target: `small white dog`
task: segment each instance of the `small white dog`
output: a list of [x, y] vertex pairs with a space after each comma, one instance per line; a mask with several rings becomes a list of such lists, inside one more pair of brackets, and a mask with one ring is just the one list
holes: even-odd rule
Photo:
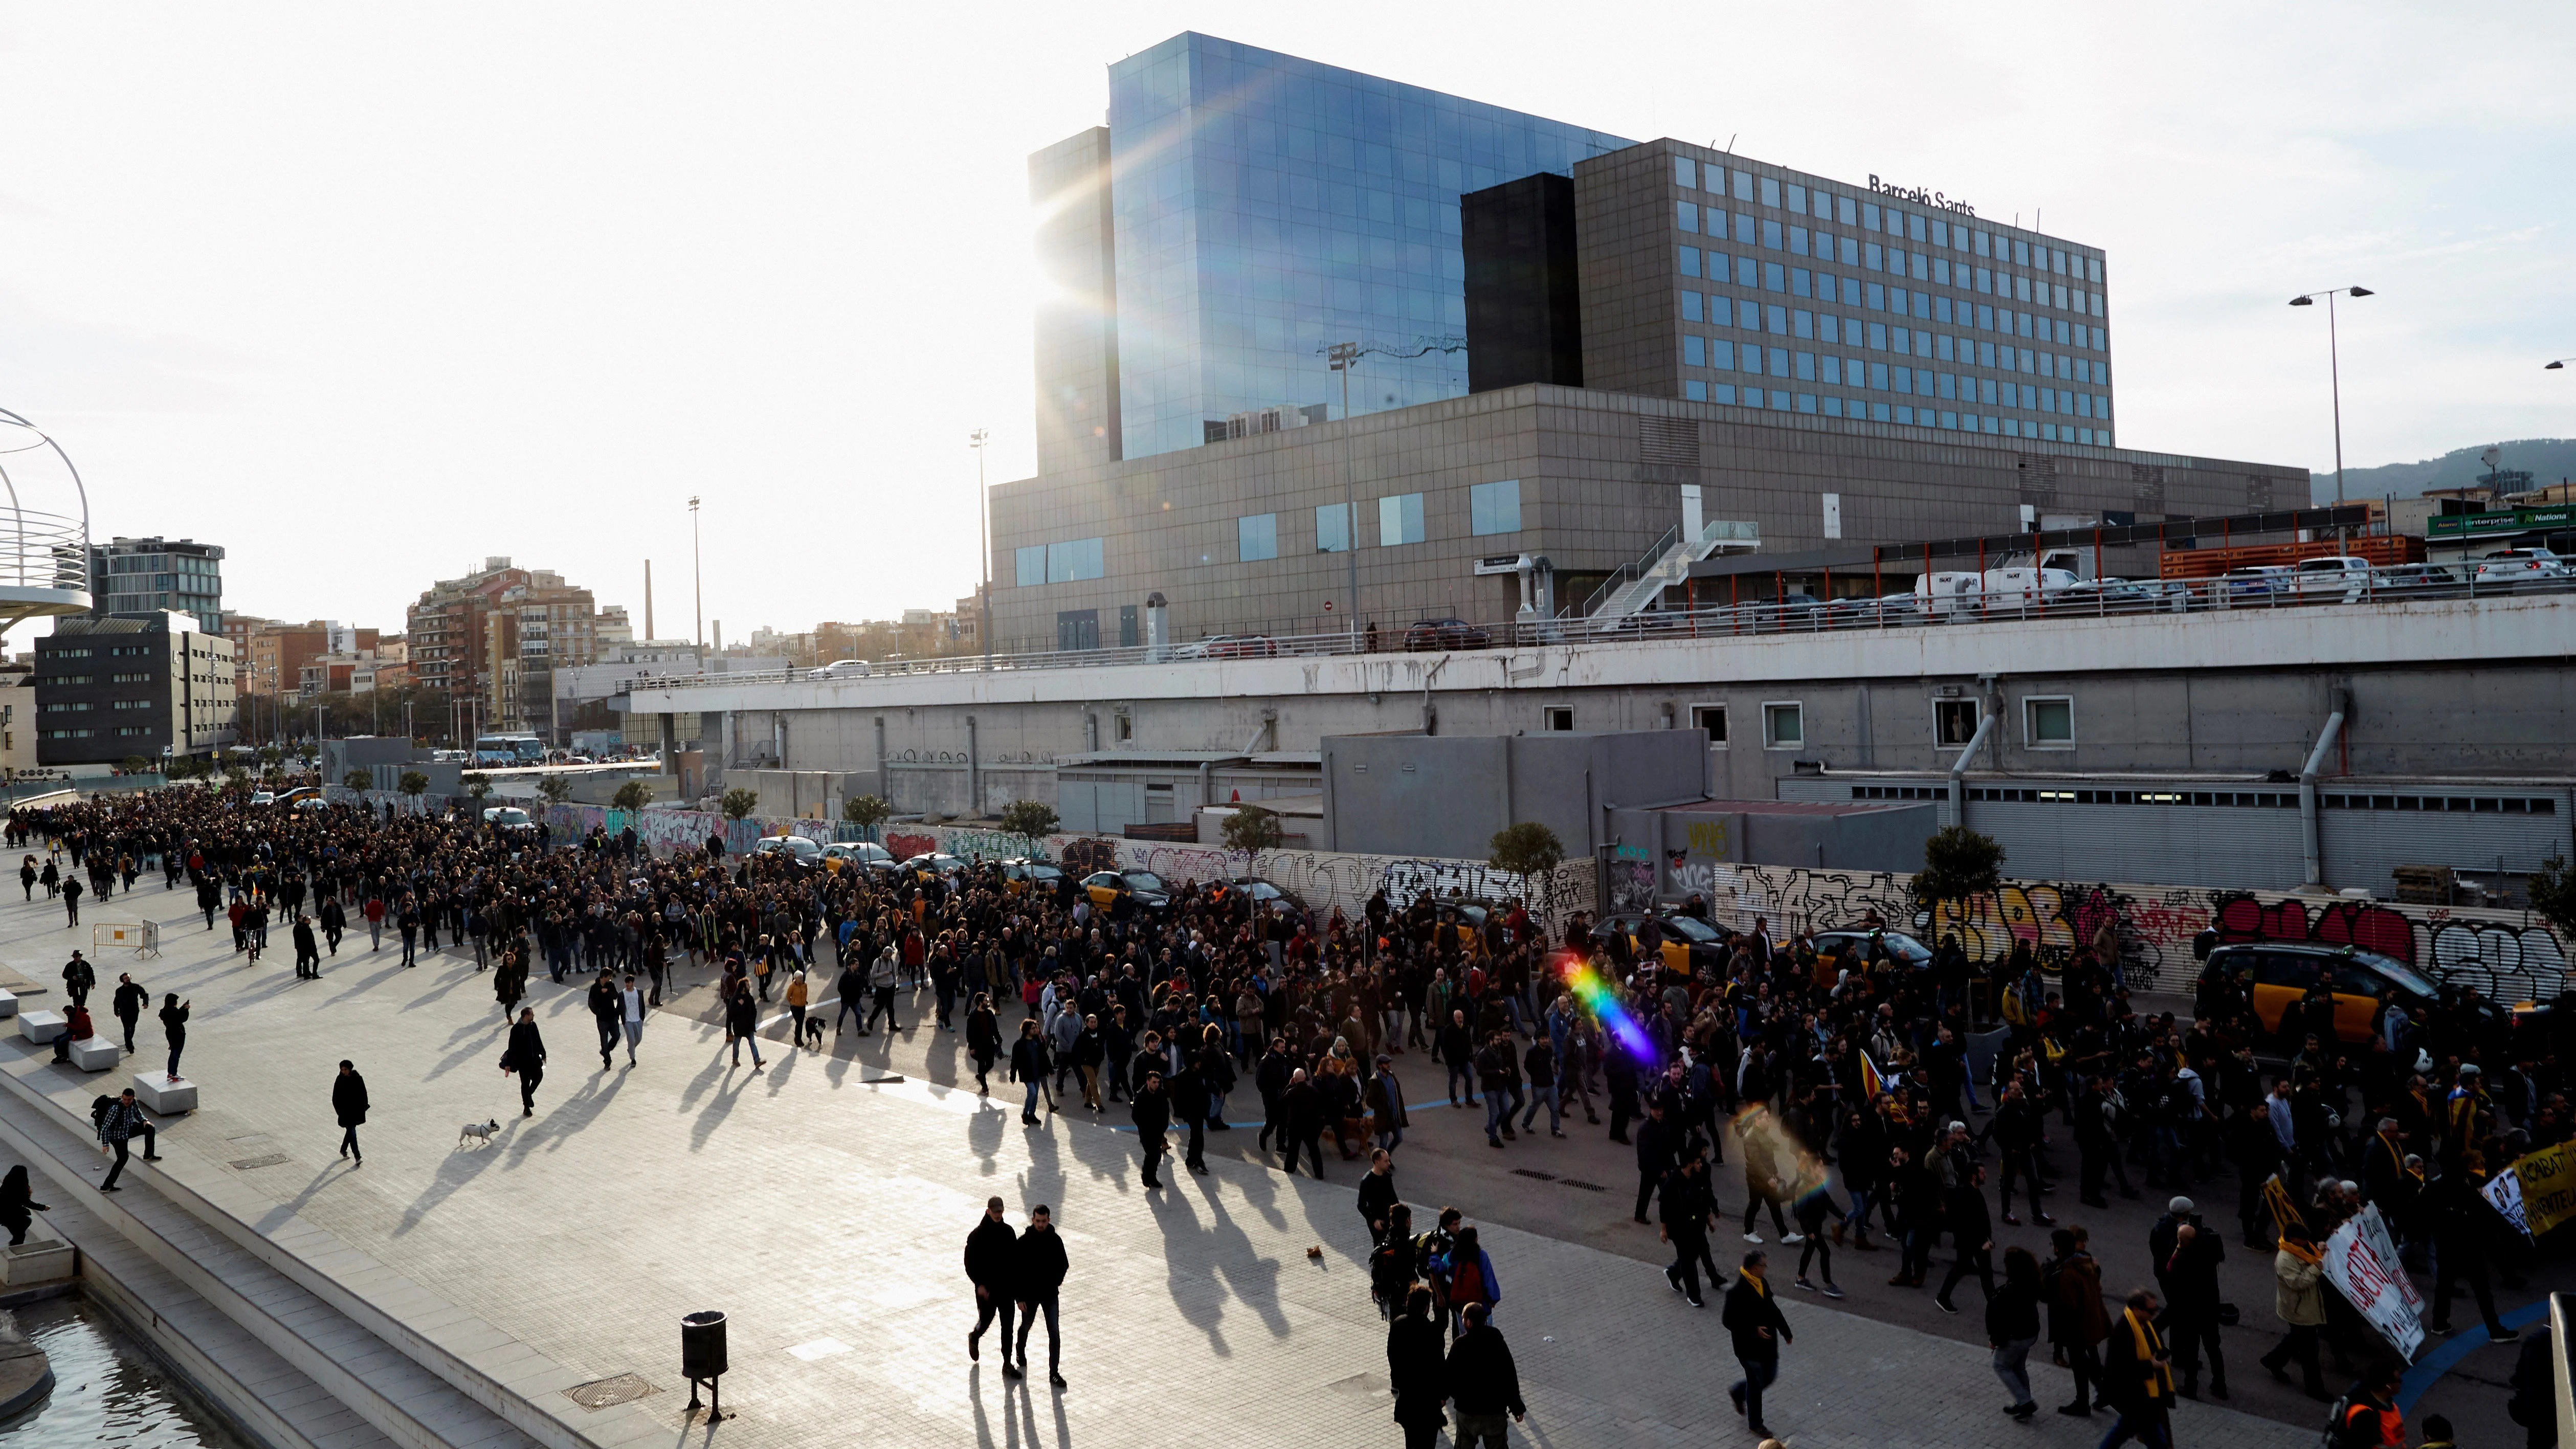
[[496, 1120], [488, 1120], [481, 1124], [467, 1123], [461, 1129], [457, 1145], [461, 1148], [468, 1139], [474, 1139], [487, 1146], [500, 1127]]

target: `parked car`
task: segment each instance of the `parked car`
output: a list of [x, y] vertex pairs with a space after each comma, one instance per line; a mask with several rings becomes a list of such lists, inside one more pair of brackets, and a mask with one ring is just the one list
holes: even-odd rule
[[1055, 892], [1066, 873], [1053, 863], [1038, 859], [1021, 857], [1003, 860], [999, 866], [1006, 894], [1017, 894], [1035, 890], [1046, 893]]
[[2406, 588], [2438, 588], [2457, 587], [2462, 581], [2460, 574], [2455, 570], [2428, 563], [2408, 563], [2389, 566], [2379, 572], [2380, 587], [2393, 589]]
[[822, 860], [827, 869], [836, 870], [846, 867], [867, 871], [873, 874], [890, 875], [898, 868], [896, 861], [884, 847], [869, 842], [836, 842], [822, 846]]
[[816, 681], [868, 677], [871, 669], [868, 661], [857, 659], [846, 659], [837, 661], [806, 671], [806, 679]]
[[1212, 636], [1191, 647], [1190, 657], [1222, 659], [1272, 657], [1280, 652], [1274, 639], [1256, 634], [1229, 634]]
[[2292, 592], [2301, 597], [2357, 602], [2369, 597], [2377, 585], [2376, 570], [2367, 560], [2353, 556], [2328, 556], [2301, 560], [2293, 567]]
[[1248, 876], [1238, 877], [1224, 883], [1219, 889], [1229, 893], [1240, 893], [1250, 898], [1256, 909], [1266, 904], [1293, 922], [1302, 922], [1309, 918], [1304, 903], [1297, 895], [1264, 879]]
[[942, 852], [924, 852], [903, 861], [898, 869], [913, 875], [917, 879], [926, 879], [933, 875], [954, 879], [966, 873], [969, 868], [964, 859]]
[[1406, 651], [1461, 649], [1481, 649], [1489, 646], [1492, 639], [1488, 630], [1453, 617], [1419, 620], [1406, 629], [1402, 645]]
[[254, 792], [249, 798], [248, 803], [253, 806], [263, 806], [275, 804], [276, 797], [273, 792], [263, 790]]
[[1081, 883], [1094, 905], [1108, 910], [1122, 897], [1130, 899], [1137, 907], [1160, 911], [1170, 905], [1171, 891], [1164, 881], [1152, 872], [1141, 870], [1104, 870], [1085, 877]]
[[2226, 598], [2231, 602], [2260, 600], [2268, 602], [2274, 595], [2287, 596], [2295, 591], [2295, 567], [2290, 565], [2251, 565], [2228, 570], [2222, 578]]
[[826, 847], [806, 837], [783, 835], [761, 839], [754, 847], [754, 854], [785, 855], [801, 866], [816, 866], [823, 863]]
[[2411, 1019], [2420, 1023], [2440, 995], [2436, 987], [2406, 964], [2388, 956], [2354, 947], [2292, 942], [2259, 942], [2212, 946], [2195, 943], [2205, 962], [2196, 987], [2196, 1002], [2208, 1002], [2224, 981], [2249, 1002], [2261, 1027], [2286, 1055], [2297, 1052], [2309, 1027], [2297, 1006], [2321, 980], [2334, 997], [2333, 1032], [2338, 1043], [2366, 1044], [2376, 1033], [2386, 1005], [2400, 1004]]
[[2480, 586], [2562, 579], [2570, 576], [2569, 562], [2546, 548], [2511, 548], [2488, 553], [2477, 565], [2473, 581]]
[[1640, 930], [1649, 919], [1656, 925], [1657, 953], [1665, 967], [1688, 974], [1722, 973], [1725, 967], [1725, 936], [1714, 927], [1696, 917], [1667, 912], [1627, 912], [1604, 917], [1593, 929], [1593, 941], [1616, 957], [1634, 960], [1641, 956]]
[[1928, 969], [1932, 958], [1931, 950], [1909, 933], [1895, 929], [1849, 926], [1815, 934], [1813, 945], [1820, 957], [1840, 953], [1848, 955], [1855, 964], [1865, 964], [1872, 959], [1874, 951], [1881, 951], [1896, 958], [1912, 969]]
[[534, 831], [537, 827], [527, 811], [515, 806], [486, 807], [481, 814], [482, 821], [488, 827], [505, 831]]

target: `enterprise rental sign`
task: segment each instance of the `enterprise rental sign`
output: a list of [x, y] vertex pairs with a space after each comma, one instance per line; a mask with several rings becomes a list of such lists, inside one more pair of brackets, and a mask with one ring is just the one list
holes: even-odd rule
[[2436, 538], [2560, 528], [2576, 526], [2576, 507], [2561, 506], [2552, 508], [2507, 510], [2434, 516], [2428, 520], [2427, 537]]

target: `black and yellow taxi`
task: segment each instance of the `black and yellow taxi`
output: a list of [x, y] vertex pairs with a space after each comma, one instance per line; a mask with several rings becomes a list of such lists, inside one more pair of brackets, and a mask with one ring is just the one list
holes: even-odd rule
[[1104, 910], [1113, 908], [1122, 897], [1129, 900], [1134, 907], [1160, 911], [1170, 905], [1172, 891], [1158, 875], [1141, 869], [1099, 871], [1084, 878], [1081, 885], [1094, 906]]
[[1724, 971], [1726, 944], [1724, 934], [1702, 919], [1678, 913], [1623, 912], [1604, 917], [1593, 929], [1593, 940], [1615, 959], [1636, 962], [1648, 955], [1646, 925], [1652, 923], [1653, 952], [1667, 968], [1684, 974]]
[[999, 868], [1005, 894], [1022, 894], [1034, 890], [1043, 895], [1055, 892], [1065, 877], [1065, 872], [1055, 864], [1041, 859], [1016, 857], [1001, 861]]
[[2248, 1003], [2263, 1032], [2294, 1051], [2314, 1025], [2301, 1005], [2320, 984], [2332, 998], [2332, 1030], [2337, 1043], [2364, 1044], [2379, 1032], [2386, 1008], [2394, 1003], [2420, 1024], [2441, 996], [2438, 988], [2404, 961], [2352, 945], [2279, 941], [2214, 944], [2205, 938], [2195, 944], [2204, 961], [2195, 996], [2197, 1010], [2221, 1009], [2229, 993]]

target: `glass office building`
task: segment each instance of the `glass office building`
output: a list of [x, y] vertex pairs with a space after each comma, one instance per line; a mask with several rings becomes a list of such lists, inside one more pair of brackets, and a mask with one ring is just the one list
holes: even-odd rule
[[194, 615], [204, 633], [224, 632], [221, 565], [226, 553], [223, 547], [184, 539], [155, 538], [113, 538], [108, 544], [92, 546], [93, 618], [167, 610]]
[[1110, 67], [1110, 205], [1114, 248], [1116, 381], [1121, 455], [1133, 459], [1201, 445], [1234, 414], [1322, 405], [1339, 417], [1343, 396], [1324, 354], [1333, 342], [1355, 342], [1371, 351], [1351, 378], [1351, 410], [1365, 413], [1466, 395], [1468, 389], [1459, 195], [1539, 172], [1569, 174], [1576, 162], [1633, 144], [1616, 136], [1206, 36], [1184, 33]]

